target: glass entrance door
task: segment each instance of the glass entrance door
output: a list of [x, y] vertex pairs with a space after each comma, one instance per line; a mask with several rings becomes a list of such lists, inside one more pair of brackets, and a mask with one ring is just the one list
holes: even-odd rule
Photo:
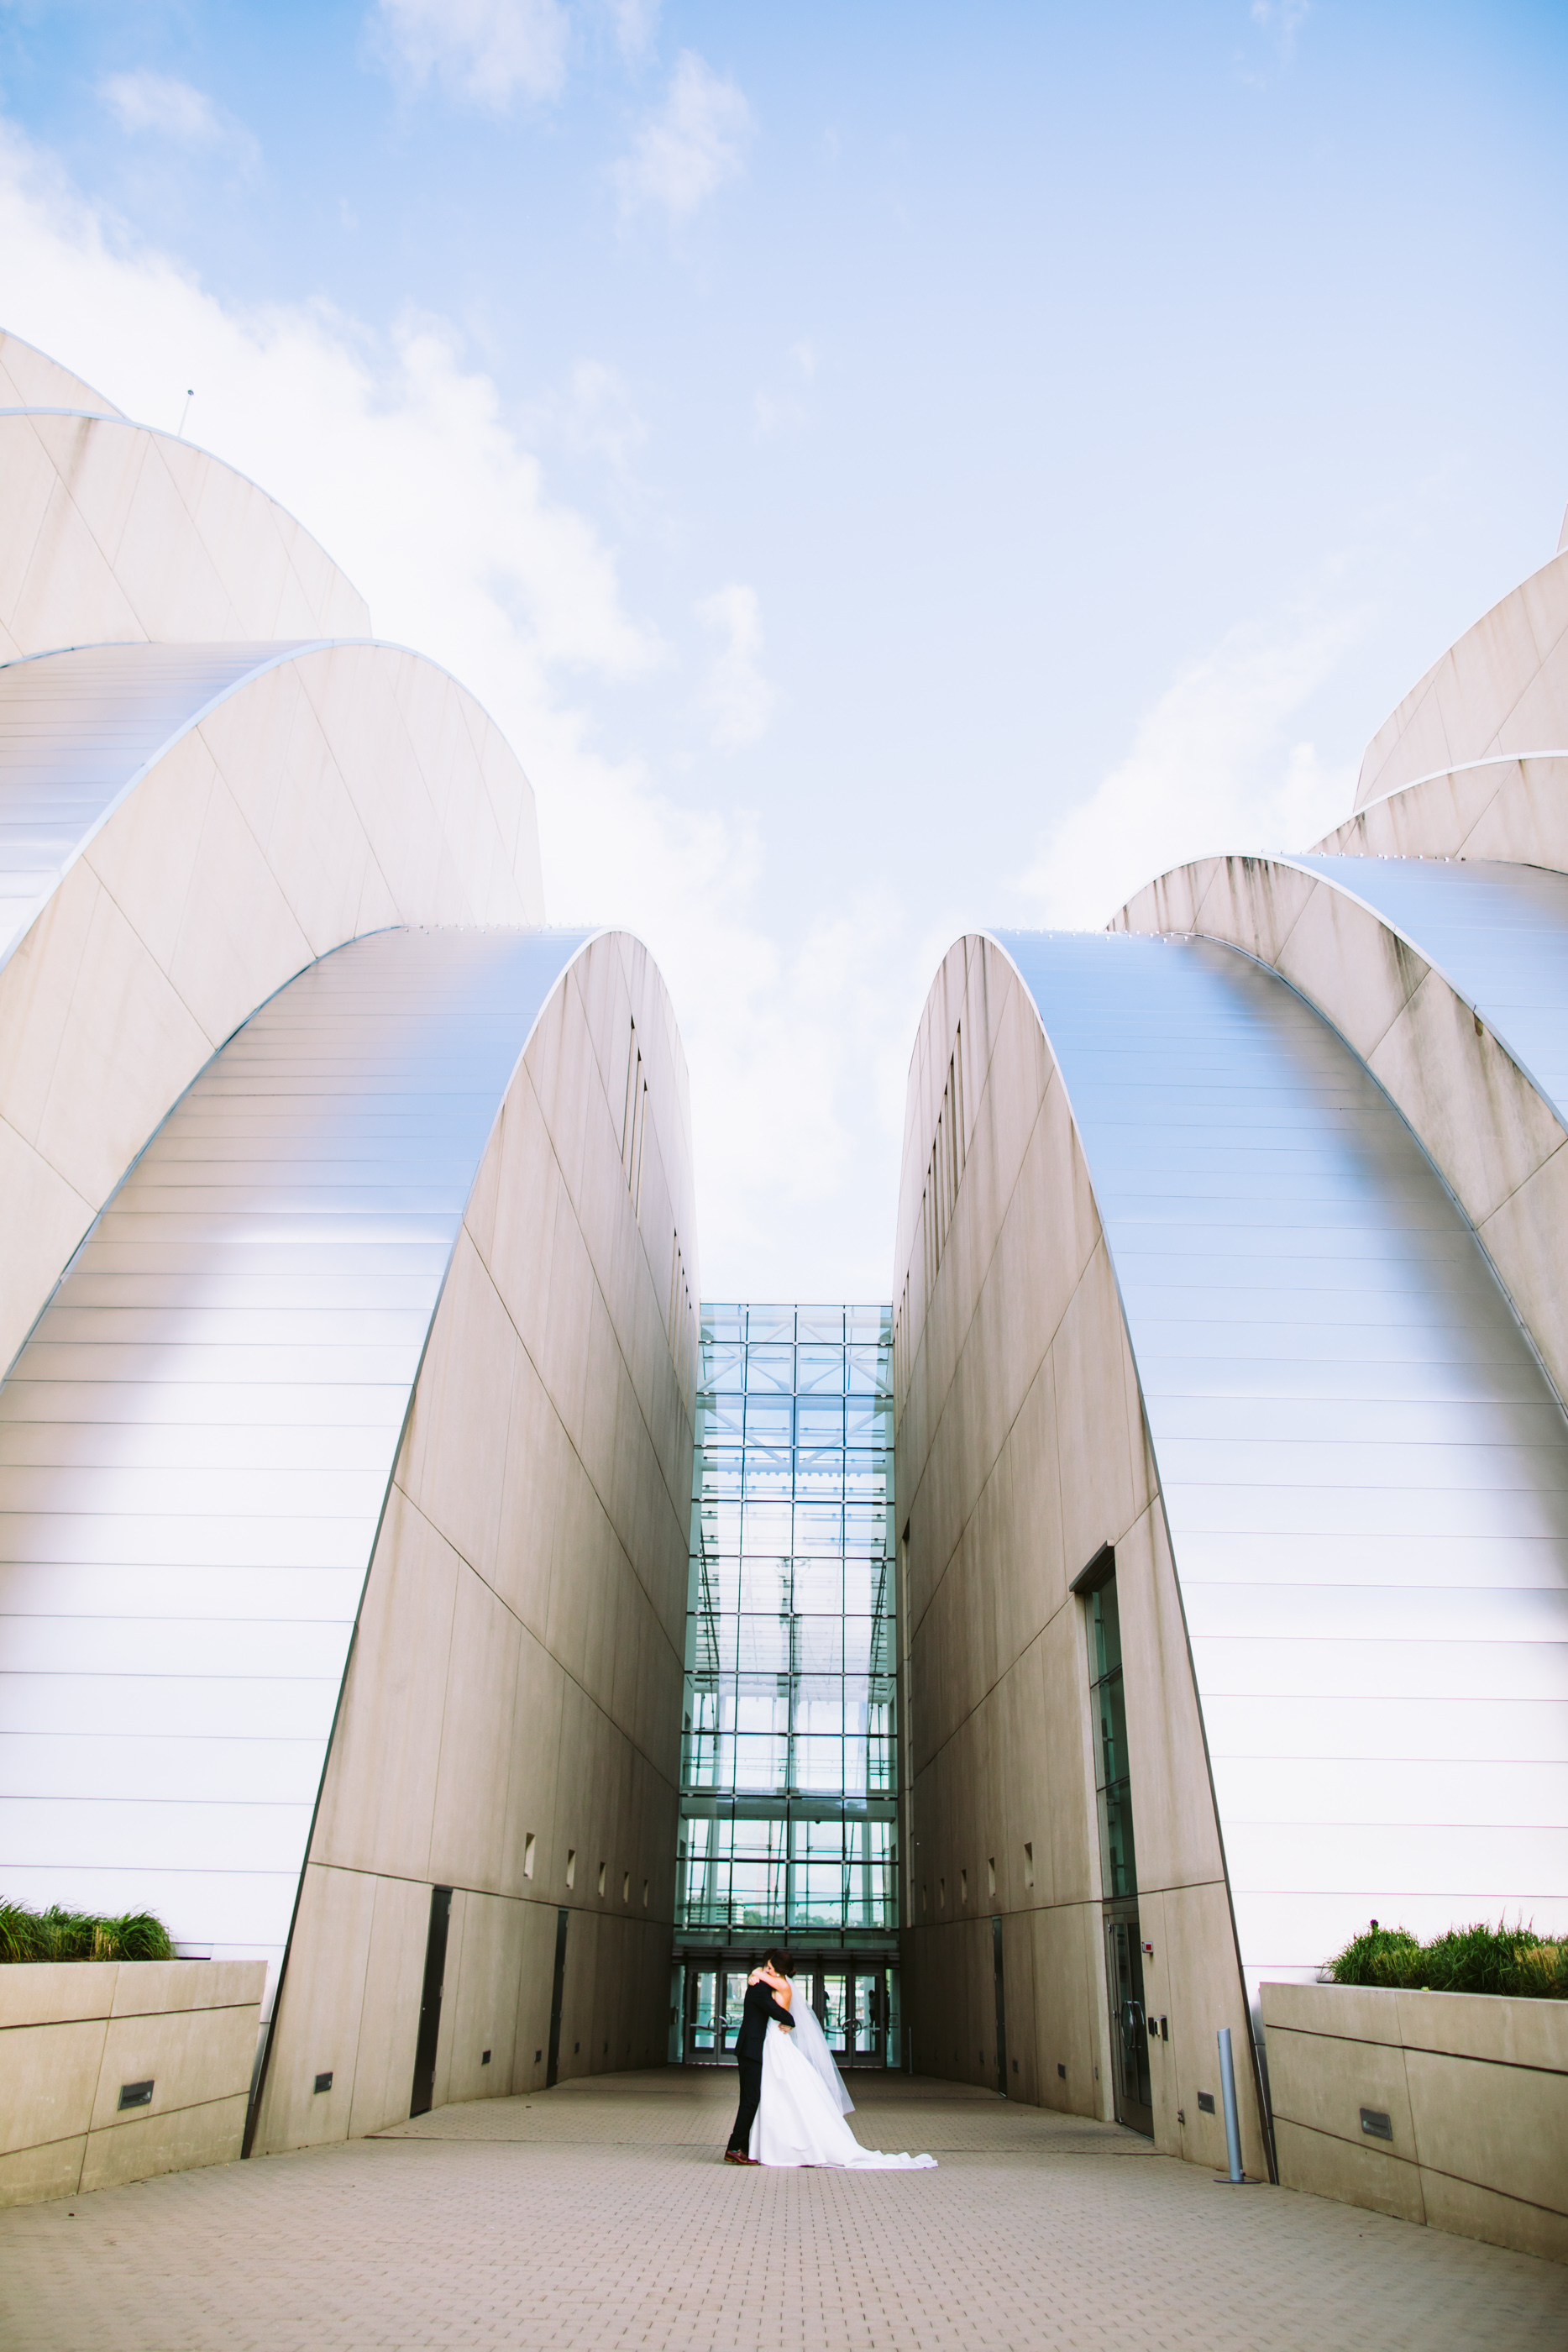
[[[861, 1967], [822, 1969], [809, 1962], [797, 1972], [797, 1999], [810, 2000], [837, 2063], [845, 2068], [898, 2064], [896, 1976], [885, 1963]], [[685, 2063], [733, 2064], [736, 2041], [742, 2021], [748, 1971], [689, 1963], [685, 1963], [683, 2037]]]
[[1113, 2076], [1117, 2120], [1142, 2133], [1153, 2136], [1152, 2089], [1138, 1920], [1135, 1914], [1106, 1921], [1108, 1979], [1112, 2013]]
[[849, 2063], [855, 2065], [881, 2065], [885, 2063], [886, 2006], [886, 1969], [870, 1971], [858, 1971], [852, 1976], [851, 2037]]
[[686, 2063], [733, 2063], [736, 2039], [741, 2021], [747, 1979], [747, 1972], [697, 1968], [687, 1969], [685, 2055]]
[[885, 2064], [889, 2007], [886, 1968], [821, 1971], [812, 1974], [812, 2001], [835, 2062], [844, 2067]]
[[813, 2004], [830, 2049], [836, 2061], [843, 2063], [847, 2054], [849, 2036], [850, 1979], [843, 1971], [816, 1971], [812, 1988]]

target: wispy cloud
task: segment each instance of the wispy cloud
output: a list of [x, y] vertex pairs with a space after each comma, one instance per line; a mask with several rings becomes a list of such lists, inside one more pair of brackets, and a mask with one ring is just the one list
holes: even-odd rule
[[406, 85], [420, 90], [434, 78], [457, 100], [495, 114], [506, 113], [518, 99], [547, 100], [558, 95], [566, 79], [570, 25], [561, 0], [379, 0], [369, 27], [372, 49]]
[[1365, 614], [1350, 614], [1270, 634], [1251, 624], [1238, 628], [1172, 685], [1140, 724], [1128, 754], [1042, 840], [1019, 887], [1036, 920], [1068, 927], [1099, 927], [1145, 882], [1187, 860], [1219, 851], [1302, 848], [1350, 813], [1355, 772], [1326, 769], [1310, 740], [1301, 740], [1292, 722], [1364, 625]]
[[[758, 389], [753, 396], [753, 411], [756, 429], [759, 437], [800, 427], [810, 420], [810, 409], [805, 398], [796, 392], [778, 393]], [[810, 384], [816, 374], [818, 362], [814, 346], [803, 338], [792, 345], [786, 356], [803, 384]]]
[[620, 53], [630, 62], [636, 62], [651, 51], [656, 33], [660, 9], [660, 0], [605, 0]]
[[647, 430], [622, 375], [613, 367], [599, 361], [581, 360], [572, 369], [568, 397], [552, 402], [541, 414], [559, 445], [578, 455], [598, 456], [620, 478], [631, 474], [634, 456], [647, 439]]
[[259, 164], [261, 151], [252, 133], [204, 91], [177, 78], [144, 68], [108, 76], [99, 85], [99, 96], [128, 137], [147, 137], [189, 151], [222, 151], [233, 166], [248, 173]]
[[1311, 0], [1251, 0], [1250, 16], [1253, 23], [1272, 38], [1282, 57], [1288, 58], [1292, 52], [1297, 32], [1311, 12]]
[[705, 626], [723, 640], [722, 647], [709, 670], [704, 698], [714, 744], [720, 749], [738, 749], [761, 738], [770, 720], [776, 702], [775, 691], [761, 670], [762, 633], [759, 604], [755, 589], [741, 583], [728, 583], [698, 604], [697, 613]]
[[629, 152], [612, 169], [623, 212], [631, 214], [649, 205], [662, 207], [673, 220], [689, 216], [722, 185], [740, 173], [754, 125], [750, 107], [737, 85], [716, 75], [700, 56], [689, 49], [679, 56], [663, 106], [638, 131]]

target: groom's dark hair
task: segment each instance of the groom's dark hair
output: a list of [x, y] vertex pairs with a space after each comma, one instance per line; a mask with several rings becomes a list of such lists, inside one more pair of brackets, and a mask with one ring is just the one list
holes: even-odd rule
[[786, 1951], [774, 1948], [765, 1952], [763, 1964], [772, 1969], [779, 1975], [789, 1975], [789, 1956]]

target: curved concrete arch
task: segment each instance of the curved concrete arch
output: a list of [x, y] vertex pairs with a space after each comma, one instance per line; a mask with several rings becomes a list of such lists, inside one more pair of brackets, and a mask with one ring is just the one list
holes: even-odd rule
[[1568, 877], [1522, 863], [1313, 856], [1214, 858], [1176, 870], [1147, 887], [1114, 918], [1113, 928], [1145, 933], [1197, 934], [1223, 940], [1277, 970], [1336, 1026], [1399, 1107], [1471, 1220], [1561, 1395], [1568, 1396]]
[[[522, 1909], [574, 1901], [602, 1908], [592, 1887], [557, 1895], [557, 1829], [658, 1891], [635, 1906], [639, 1935], [670, 1930], [695, 1329], [666, 1280], [674, 1233], [691, 1254], [690, 1150], [678, 1044], [659, 978], [635, 941], [579, 933], [390, 930], [339, 950], [290, 982], [210, 1060], [101, 1214], [0, 1394], [0, 1696], [8, 1759], [3, 1863], [7, 1891], [30, 1900], [157, 1910], [185, 1946], [279, 1961], [311, 1856], [287, 1984], [302, 2025], [364, 1998], [368, 1951], [402, 2001], [401, 1926], [438, 1880]], [[334, 2137], [406, 2112], [412, 2053], [378, 2013], [363, 2029], [389, 2106], [335, 2042], [340, 2095], [301, 2104], [305, 2137]], [[272, 2139], [289, 2139], [301, 2089], [286, 2033], [270, 2074]], [[642, 1052], [633, 1192], [622, 1146], [629, 1045]], [[412, 1960], [416, 2014], [423, 1925]]]
[[1364, 755], [1354, 804], [1357, 811], [1415, 781], [1500, 756], [1534, 757], [1545, 748], [1568, 743], [1568, 553], [1560, 552], [1501, 600], [1455, 643], [1419, 681], [1375, 734]]
[[82, 647], [0, 667], [0, 894], [20, 935], [0, 974], [0, 1216], [17, 1241], [0, 1267], [0, 1362], [9, 1361], [90, 1220], [178, 1095], [224, 1039], [292, 974], [346, 940], [400, 922], [537, 924], [543, 913], [532, 789], [498, 729], [445, 671], [401, 648], [351, 641], [334, 644]]
[[0, 328], [0, 407], [12, 403], [26, 408], [62, 407], [115, 418], [121, 413], [92, 387], [48, 356], [14, 334]]
[[1418, 779], [1370, 803], [1316, 845], [1318, 854], [1432, 858], [1489, 858], [1568, 869], [1568, 750], [1555, 749], [1484, 761]]
[[194, 445], [113, 415], [51, 406], [0, 414], [0, 660], [70, 645], [119, 639], [191, 642], [367, 635], [371, 624], [365, 601], [299, 522], [247, 478]]
[[[900, 1216], [900, 1491], [912, 1601], [913, 1835], [923, 1850], [915, 1916], [936, 1939], [937, 1887], [993, 1855], [996, 1901], [1034, 1935], [1033, 1969], [1093, 1990], [1098, 1896], [1082, 1630], [1068, 1585], [1104, 1542], [1115, 1549], [1148, 1999], [1187, 2047], [1155, 2081], [1155, 2137], [1188, 2155], [1196, 2064], [1260, 1974], [1306, 1977], [1373, 1913], [1423, 1932], [1503, 1910], [1561, 1918], [1560, 1797], [1568, 1779], [1568, 1425], [1465, 1216], [1389, 1100], [1338, 1033], [1274, 971], [1216, 940], [1101, 934], [973, 937], [950, 957], [928, 1005], [912, 1076]], [[932, 1249], [928, 1143], [961, 1067], [965, 1143]], [[1070, 2088], [1048, 2103], [1092, 2108], [1082, 2038], [1065, 2014], [1086, 1995], [1052, 1993]], [[1036, 1888], [995, 1859], [1019, 1850]]]

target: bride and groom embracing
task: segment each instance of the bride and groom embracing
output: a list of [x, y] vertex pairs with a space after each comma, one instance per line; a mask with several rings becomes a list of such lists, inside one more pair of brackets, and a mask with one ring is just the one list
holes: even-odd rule
[[736, 2046], [741, 2096], [725, 2161], [744, 2165], [875, 2169], [933, 2168], [936, 2160], [929, 2155], [890, 2154], [861, 2147], [844, 2118], [854, 2107], [808, 2000], [797, 2001], [785, 1955], [773, 1949], [749, 1978]]

